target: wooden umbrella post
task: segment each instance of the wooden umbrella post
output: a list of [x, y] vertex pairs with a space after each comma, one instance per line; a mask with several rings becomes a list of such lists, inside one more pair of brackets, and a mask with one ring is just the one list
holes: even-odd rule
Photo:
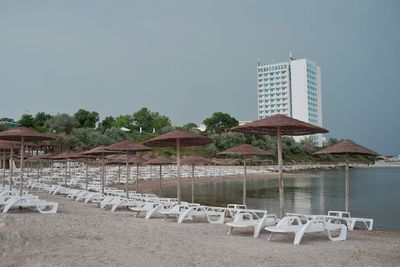
[[162, 190], [162, 166], [160, 163], [159, 176], [159, 197], [161, 196]]
[[89, 164], [89, 160], [86, 160], [85, 165], [85, 188], [86, 192], [88, 189], [88, 170], [89, 166], [88, 166]]
[[126, 198], [129, 198], [129, 191], [128, 186], [130, 173], [129, 162], [129, 153], [130, 152], [126, 151], [126, 173], [127, 171], [126, 178]]
[[23, 192], [23, 171], [24, 155], [24, 145], [25, 137], [22, 137], [21, 140], [20, 157], [20, 196], [22, 196]]
[[3, 188], [5, 188], [6, 174], [5, 166], [6, 158], [5, 150], [3, 150], [3, 159], [2, 159], [3, 161], [2, 166], [3, 164], [2, 168], [3, 166], [3, 182], [2, 180], [3, 184]]
[[244, 168], [243, 185], [243, 205], [246, 205], [246, 189], [247, 191], [246, 184], [247, 168], [247, 155], [244, 155]]
[[181, 139], [177, 138], [177, 143], [176, 141], [177, 149], [177, 192], [178, 204], [182, 203], [181, 202], [181, 195], [180, 178], [180, 140]]
[[64, 183], [67, 188], [67, 173], [68, 175], [67, 169], [68, 163], [66, 159], [65, 162], [65, 170]]
[[136, 164], [136, 191], [138, 194], [139, 188], [139, 164]]
[[104, 158], [104, 153], [102, 153], [102, 161], [101, 165], [102, 171], [101, 169], [102, 173], [102, 194], [104, 194], [105, 180], [105, 173]]
[[349, 210], [349, 163], [348, 154], [346, 158], [345, 171], [345, 211], [348, 212]]
[[192, 184], [191, 189], [192, 197], [191, 202], [194, 203], [194, 175], [195, 177], [194, 172], [194, 164], [192, 164]]
[[118, 164], [118, 186], [120, 184], [121, 172], [121, 166], [122, 165]]
[[283, 169], [282, 154], [282, 150], [281, 129], [279, 126], [277, 129], [277, 142], [278, 158], [279, 181], [278, 179], [279, 192], [280, 208], [281, 217], [283, 216], [284, 212], [284, 194], [283, 175]]
[[9, 162], [10, 174], [10, 190], [12, 190], [13, 184], [13, 158], [14, 150], [12, 145], [11, 147], [10, 158]]

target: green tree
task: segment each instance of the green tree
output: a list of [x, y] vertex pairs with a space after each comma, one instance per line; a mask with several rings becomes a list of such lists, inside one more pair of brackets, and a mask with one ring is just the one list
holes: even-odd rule
[[49, 114], [44, 113], [46, 112], [39, 112], [35, 115], [34, 120], [34, 128], [39, 131], [41, 132], [45, 132], [47, 130], [46, 125], [47, 127], [47, 121], [51, 119], [53, 117]]
[[309, 138], [302, 139], [301, 142], [300, 142], [303, 147], [303, 151], [307, 154], [311, 155], [313, 153], [317, 151], [317, 148], [312, 141], [312, 139], [308, 137]]
[[329, 138], [327, 144], [325, 145], [329, 146], [334, 145], [340, 142], [339, 141], [339, 140], [335, 138], [331, 138], [333, 137]]
[[133, 119], [131, 115], [121, 115], [115, 118], [115, 120], [114, 127], [119, 128], [126, 127], [124, 128], [132, 129], [133, 127]]
[[206, 127], [206, 132], [210, 134], [217, 133], [222, 133], [227, 131], [231, 128], [237, 126], [238, 126], [239, 122], [234, 118], [228, 114], [227, 113], [219, 112], [214, 112], [211, 117], [205, 119], [203, 122]]
[[20, 119], [19, 119], [17, 123], [21, 126], [26, 127], [34, 127], [34, 117], [32, 115], [28, 114], [23, 114]]
[[79, 127], [82, 128], [95, 128], [96, 126], [96, 124], [99, 120], [99, 114], [96, 112], [95, 111], [91, 112], [83, 109], [79, 109], [74, 115], [74, 117], [77, 122]]
[[160, 114], [157, 112], [151, 112], [148, 108], [144, 107], [138, 111], [133, 114], [133, 121], [135, 125], [135, 128], [138, 129], [141, 127], [144, 132], [152, 132], [154, 128], [157, 132], [160, 132], [163, 128], [171, 126], [171, 122], [169, 118]]
[[228, 132], [220, 134], [215, 134], [211, 135], [211, 138], [214, 142], [215, 147], [220, 151], [228, 149], [245, 143], [246, 142], [246, 138], [243, 133], [231, 132]]
[[184, 125], [183, 126], [182, 128], [189, 131], [196, 131], [198, 127], [198, 125], [192, 122], [188, 123]]
[[118, 128], [110, 128], [105, 130], [104, 135], [112, 141], [112, 143], [114, 143], [122, 141], [128, 139], [128, 137], [129, 137], [127, 133]]
[[47, 126], [52, 130], [57, 133], [61, 133], [63, 132], [69, 134], [71, 133], [74, 128], [78, 126], [78, 124], [75, 119], [75, 118], [65, 113], [58, 113], [58, 114], [54, 116], [49, 120], [47, 122]]
[[106, 130], [111, 128], [114, 127], [115, 123], [115, 121], [114, 117], [110, 116], [108, 116], [99, 123], [98, 128], [100, 131], [104, 133], [105, 131]]
[[76, 128], [72, 130], [72, 135], [80, 141], [85, 147], [89, 147], [103, 145], [109, 145], [113, 143], [113, 140], [104, 134], [94, 129], [90, 128]]
[[73, 149], [82, 145], [78, 138], [77, 138], [73, 135], [68, 135], [64, 133], [59, 133], [55, 135], [55, 139], [51, 141], [51, 144], [55, 146], [59, 146], [63, 148], [64, 152], [65, 150], [69, 151], [73, 150]]

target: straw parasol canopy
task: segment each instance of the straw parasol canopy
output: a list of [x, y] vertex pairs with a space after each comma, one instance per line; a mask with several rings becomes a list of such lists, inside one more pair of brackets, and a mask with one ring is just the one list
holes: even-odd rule
[[265, 155], [269, 154], [268, 152], [248, 144], [243, 144], [236, 147], [234, 147], [219, 153], [219, 154], [232, 155], [243, 155], [244, 159], [244, 165], [243, 186], [243, 205], [246, 205], [246, 186], [247, 166], [247, 157], [250, 155]]
[[181, 146], [197, 146], [204, 145], [212, 143], [211, 139], [196, 133], [188, 131], [180, 130], [175, 130], [159, 136], [158, 136], [147, 141], [143, 143], [145, 145], [159, 147], [176, 147], [177, 155], [177, 193], [178, 203], [180, 204], [181, 199], [180, 176], [180, 150]]
[[19, 141], [20, 141], [21, 156], [20, 167], [20, 196], [22, 196], [23, 186], [23, 171], [24, 171], [23, 167], [24, 159], [22, 155], [24, 155], [24, 149], [25, 151], [24, 142], [25, 142], [52, 140], [53, 138], [44, 134], [40, 133], [35, 130], [31, 128], [23, 127], [17, 127], [19, 128], [15, 128], [0, 132], [0, 140]]
[[191, 165], [192, 169], [192, 173], [191, 192], [192, 197], [191, 202], [194, 203], [194, 179], [195, 175], [194, 173], [195, 169], [195, 165], [204, 165], [212, 163], [210, 162], [212, 161], [208, 159], [203, 157], [195, 156], [188, 156], [184, 158], [183, 158], [181, 162], [181, 164], [186, 165]]
[[279, 184], [280, 206], [281, 216], [284, 212], [284, 197], [283, 174], [282, 147], [281, 140], [281, 136], [284, 135], [294, 136], [307, 135], [321, 133], [326, 133], [329, 131], [324, 128], [307, 123], [284, 115], [278, 114], [258, 120], [239, 126], [232, 128], [231, 130], [236, 132], [240, 132], [258, 135], [269, 135], [276, 136], [277, 140], [278, 159], [279, 179]]
[[143, 163], [146, 165], [159, 165], [159, 196], [161, 196], [162, 184], [162, 165], [165, 165], [174, 164], [174, 162], [168, 159], [163, 156], [158, 156], [158, 157], [151, 159]]
[[378, 153], [367, 148], [356, 143], [351, 140], [343, 140], [343, 141], [313, 153], [317, 155], [322, 154], [354, 154], [361, 155], [374, 156], [378, 156], [379, 154]]
[[345, 177], [345, 211], [349, 211], [349, 162], [348, 157], [350, 154], [354, 155], [359, 155], [376, 156], [380, 155], [378, 153], [360, 145], [356, 143], [351, 140], [343, 140], [343, 141], [313, 153], [313, 154], [317, 155], [326, 154], [346, 154]]
[[[129, 140], [125, 140], [118, 143], [113, 144], [105, 148], [107, 150], [122, 151], [126, 153], [126, 169], [127, 173], [126, 180], [126, 196], [128, 199], [129, 195], [128, 184], [130, 175], [129, 160], [129, 154], [133, 152], [134, 153], [142, 151], [149, 151], [153, 149], [149, 147], [139, 143], [135, 143]], [[139, 177], [137, 175], [137, 183]]]
[[81, 153], [82, 155], [101, 156], [102, 174], [102, 193], [104, 193], [105, 181], [105, 174], [104, 159], [105, 155], [117, 154], [121, 154], [123, 152], [119, 151], [116, 151], [108, 149], [106, 149], [106, 146], [100, 146], [96, 147], [87, 151], [85, 151]]

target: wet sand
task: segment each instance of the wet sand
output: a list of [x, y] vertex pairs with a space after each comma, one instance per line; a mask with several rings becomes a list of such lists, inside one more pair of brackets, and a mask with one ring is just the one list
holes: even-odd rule
[[113, 212], [98, 209], [95, 204], [88, 204], [75, 202], [62, 196], [52, 196], [39, 192], [33, 192], [42, 198], [60, 203], [58, 214], [47, 215], [26, 211], [0, 214], [0, 266], [246, 266], [398, 266], [400, 262], [400, 231], [349, 231], [348, 240], [343, 242], [331, 242], [323, 235], [306, 236], [300, 246], [292, 246], [293, 237], [277, 235], [274, 241], [267, 241], [267, 232], [262, 232], [259, 239], [252, 238], [251, 231], [245, 229], [236, 231], [231, 235], [227, 235], [228, 227], [224, 225], [209, 224], [204, 222], [195, 222], [180, 224], [160, 219], [145, 220], [134, 216], [132, 212], [125, 210]]

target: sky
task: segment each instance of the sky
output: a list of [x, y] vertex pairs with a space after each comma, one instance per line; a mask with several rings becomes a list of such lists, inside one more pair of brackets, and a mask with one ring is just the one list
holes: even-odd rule
[[399, 86], [400, 68], [400, 0], [284, 1], [217, 1], [213, 0], [183, 1], [124, 1], [80, 0], [60, 1], [0, 1], [0, 117], [18, 118], [24, 113], [35, 114], [42, 111], [53, 114], [66, 112], [73, 115], [80, 108], [99, 112], [102, 118], [108, 115], [132, 114], [143, 106], [170, 117], [174, 125], [182, 125], [189, 122], [201, 123], [205, 118], [218, 111], [229, 113], [239, 120], [253, 120], [257, 118], [256, 68], [258, 59], [263, 63], [287, 60], [291, 51], [295, 58], [307, 58], [318, 62], [321, 66], [322, 88], [323, 126], [331, 131], [326, 137], [351, 139], [380, 153], [390, 155], [400, 154], [400, 90]]

